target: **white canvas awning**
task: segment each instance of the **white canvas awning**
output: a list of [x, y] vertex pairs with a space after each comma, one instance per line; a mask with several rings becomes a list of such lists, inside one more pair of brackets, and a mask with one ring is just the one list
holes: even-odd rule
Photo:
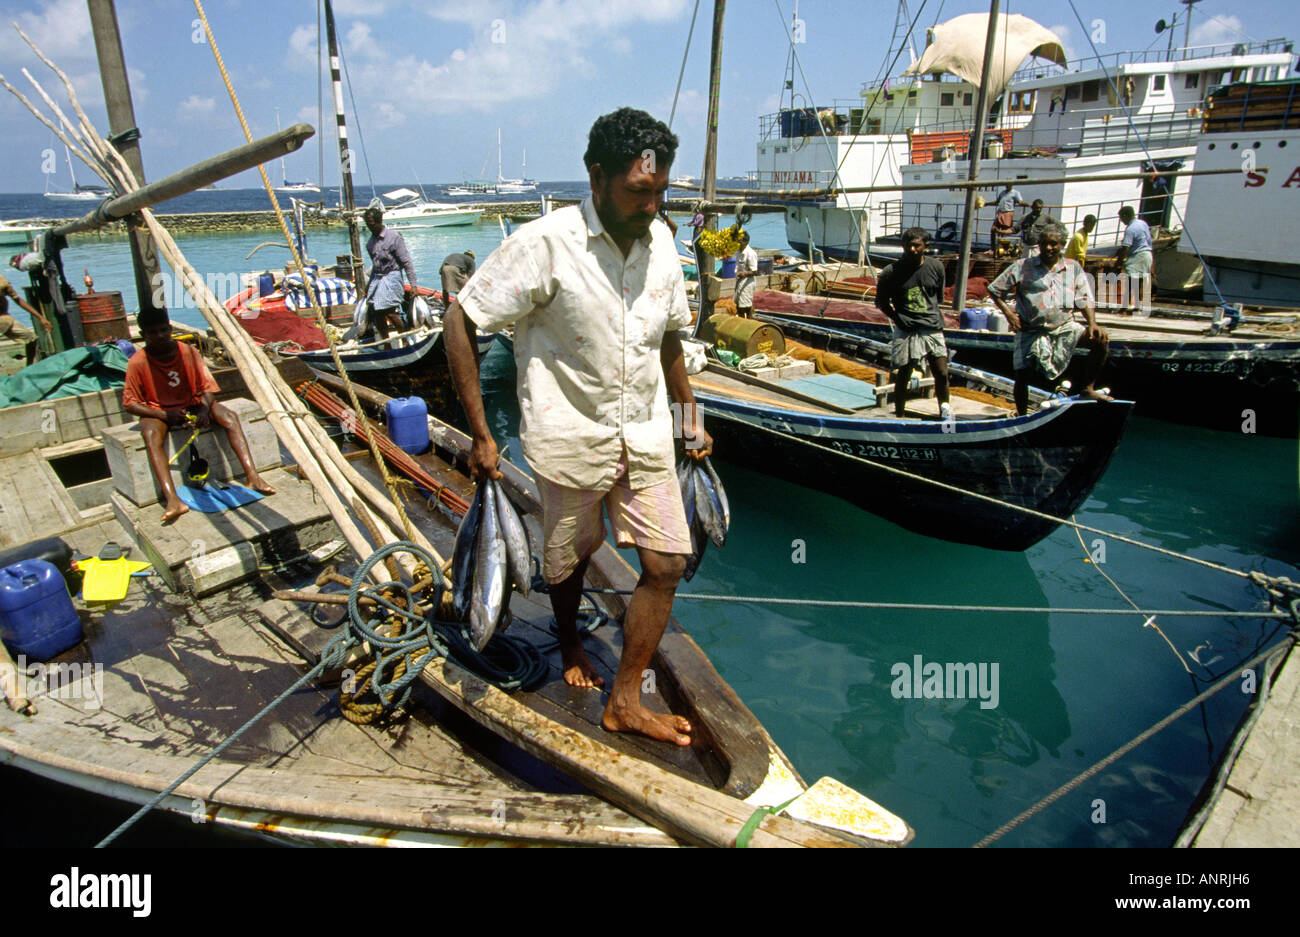
[[408, 188], [400, 188], [383, 194], [383, 197], [394, 201], [412, 198], [419, 197], [418, 193]]
[[[918, 62], [907, 69], [904, 74], [953, 74], [976, 85], [980, 83], [988, 25], [988, 13], [973, 13], [960, 16], [927, 30], [928, 45]], [[990, 101], [1000, 94], [1016, 70], [1027, 56], [1033, 55], [1065, 66], [1066, 57], [1063, 47], [1054, 33], [1025, 16], [999, 14], [988, 87]]]

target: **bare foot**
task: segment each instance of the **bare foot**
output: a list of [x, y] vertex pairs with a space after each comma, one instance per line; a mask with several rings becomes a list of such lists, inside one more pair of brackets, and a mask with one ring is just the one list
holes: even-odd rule
[[161, 520], [162, 525], [168, 524], [185, 513], [189, 512], [190, 508], [177, 498], [168, 502]]
[[259, 475], [255, 474], [247, 479], [249, 487], [256, 491], [265, 495], [272, 495], [276, 493], [276, 489], [268, 484]]
[[1082, 395], [1091, 399], [1101, 401], [1113, 401], [1114, 398], [1092, 388], [1084, 388], [1081, 392]]
[[586, 688], [592, 688], [604, 685], [604, 680], [593, 665], [580, 644], [561, 645], [562, 665], [565, 682], [572, 686]]
[[660, 740], [672, 742], [681, 746], [688, 746], [692, 742], [688, 733], [692, 731], [689, 721], [682, 716], [657, 714], [636, 703], [635, 708], [617, 705], [612, 698], [603, 713], [602, 724], [608, 731], [636, 732]]

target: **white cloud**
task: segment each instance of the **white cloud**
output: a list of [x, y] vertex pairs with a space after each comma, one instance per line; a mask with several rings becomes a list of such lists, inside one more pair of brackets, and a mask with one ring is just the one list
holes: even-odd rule
[[1242, 30], [1243, 24], [1239, 16], [1216, 16], [1211, 19], [1202, 19], [1194, 24], [1190, 32], [1190, 43], [1192, 46], [1244, 42], [1251, 38]]
[[215, 97], [204, 97], [192, 94], [180, 102], [178, 109], [178, 115], [183, 119], [195, 119], [211, 115], [215, 110]]
[[687, 0], [518, 0], [500, 3], [500, 13], [461, 3], [440, 3], [419, 9], [434, 18], [469, 24], [472, 38], [435, 61], [413, 55], [372, 60], [352, 69], [358, 98], [381, 99], [389, 93], [396, 75], [410, 94], [404, 103], [408, 114], [449, 113], [469, 108], [486, 109], [507, 103], [538, 99], [567, 83], [596, 78], [598, 70], [589, 53], [598, 50], [631, 51], [634, 43], [622, 33], [645, 23], [669, 21], [686, 12]]
[[317, 40], [317, 33], [315, 25], [302, 25], [294, 28], [289, 39], [289, 51], [291, 55], [291, 61], [297, 60], [304, 61], [310, 59], [313, 71], [315, 67]]
[[345, 53], [350, 52], [355, 56], [364, 59], [378, 59], [384, 56], [372, 33], [370, 26], [363, 22], [355, 22], [346, 34], [344, 47]]
[[388, 102], [383, 102], [369, 115], [369, 120], [378, 130], [383, 130], [398, 126], [406, 122], [406, 116], [396, 109], [394, 105]]
[[[21, 12], [12, 18], [46, 55], [62, 67], [71, 61], [94, 60], [94, 48], [87, 5], [79, 0], [53, 0], [42, 5], [39, 12]], [[6, 15], [0, 34], [0, 57], [8, 60], [20, 55], [30, 58], [32, 54], [28, 46], [7, 23], [11, 18]]]

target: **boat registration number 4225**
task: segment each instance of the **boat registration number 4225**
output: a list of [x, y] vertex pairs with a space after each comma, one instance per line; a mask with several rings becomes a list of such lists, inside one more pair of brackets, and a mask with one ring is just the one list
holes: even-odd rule
[[938, 451], [933, 448], [874, 444], [834, 440], [829, 443], [834, 448], [847, 453], [865, 458], [916, 461], [938, 461]]

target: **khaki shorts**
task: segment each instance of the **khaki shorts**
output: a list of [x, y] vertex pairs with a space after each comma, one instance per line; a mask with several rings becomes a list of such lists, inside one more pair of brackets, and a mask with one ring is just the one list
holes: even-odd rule
[[628, 483], [625, 452], [617, 465], [614, 487], [606, 492], [567, 487], [535, 474], [542, 506], [544, 535], [543, 576], [548, 583], [559, 583], [572, 574], [582, 560], [592, 556], [607, 535], [601, 505], [608, 513], [618, 548], [636, 546], [667, 554], [692, 554], [692, 548], [679, 486], [675, 478], [635, 492]]
[[0, 315], [0, 338], [27, 343], [37, 340], [35, 332], [17, 322], [11, 314], [5, 313]]

